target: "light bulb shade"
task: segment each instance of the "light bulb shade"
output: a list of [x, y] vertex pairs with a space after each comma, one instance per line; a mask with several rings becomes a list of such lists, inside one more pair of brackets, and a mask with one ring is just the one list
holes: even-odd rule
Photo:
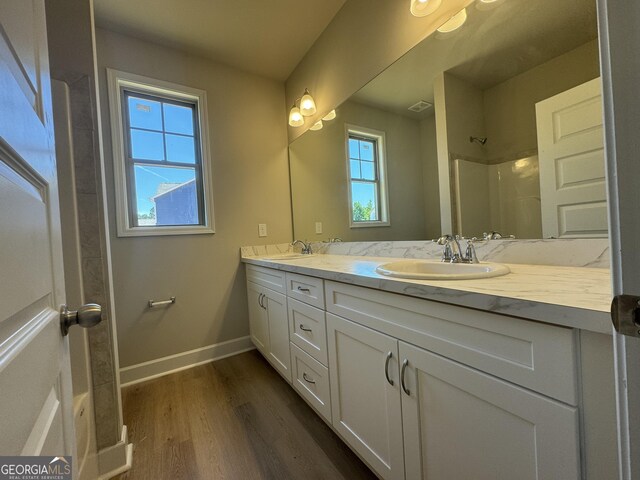
[[411, 14], [417, 17], [423, 17], [431, 14], [437, 10], [440, 6], [443, 0], [411, 0], [410, 9]]
[[295, 127], [302, 126], [304, 123], [304, 118], [301, 113], [299, 108], [294, 105], [291, 109], [289, 115], [289, 122], [288, 122], [290, 126]]
[[300, 113], [304, 116], [308, 116], [312, 115], [316, 113], [316, 105], [314, 99], [306, 88], [304, 94], [300, 101]]
[[323, 117], [322, 118], [323, 121], [329, 121], [335, 119], [337, 115], [335, 110], [336, 109], [332, 110]]
[[322, 120], [318, 120], [311, 128], [310, 126], [310, 130], [315, 131], [319, 130], [323, 128], [323, 124]]
[[467, 13], [466, 8], [464, 8], [456, 14], [450, 19], [440, 27], [437, 30], [438, 32], [443, 33], [449, 33], [454, 31], [461, 27], [466, 22], [467, 18]]

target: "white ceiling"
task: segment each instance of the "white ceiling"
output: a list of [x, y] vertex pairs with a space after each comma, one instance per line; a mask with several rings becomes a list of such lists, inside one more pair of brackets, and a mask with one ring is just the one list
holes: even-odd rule
[[328, 24], [346, 0], [95, 0], [96, 23], [100, 27], [189, 52], [247, 71], [279, 80], [285, 80]]

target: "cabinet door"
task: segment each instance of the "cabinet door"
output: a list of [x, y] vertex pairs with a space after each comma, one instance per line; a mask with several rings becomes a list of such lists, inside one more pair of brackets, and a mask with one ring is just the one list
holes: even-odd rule
[[269, 330], [266, 305], [263, 299], [263, 288], [251, 282], [247, 282], [250, 331], [251, 340], [261, 353], [266, 356], [269, 350]]
[[332, 424], [350, 446], [384, 479], [404, 479], [404, 468], [401, 407], [398, 362], [398, 341], [393, 338], [327, 313], [327, 329], [332, 412]]
[[264, 289], [265, 298], [262, 303], [266, 306], [269, 330], [269, 342], [268, 359], [272, 364], [287, 381], [291, 382], [291, 367], [289, 333], [289, 325], [287, 313], [286, 295], [274, 292], [268, 289]]
[[409, 360], [403, 379], [409, 394], [402, 392], [402, 404], [405, 456], [407, 479], [445, 480], [471, 478], [478, 480], [580, 479], [579, 468], [578, 414], [577, 409], [410, 345], [400, 342], [400, 361]]

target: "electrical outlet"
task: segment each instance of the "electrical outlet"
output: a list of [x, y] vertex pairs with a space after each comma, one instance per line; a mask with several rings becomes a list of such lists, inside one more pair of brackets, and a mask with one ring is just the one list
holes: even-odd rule
[[260, 224], [259, 223], [258, 228], [259, 237], [267, 237], [267, 225], [265, 224]]
[[317, 234], [321, 234], [323, 233], [322, 222], [316, 222], [315, 225], [315, 233]]

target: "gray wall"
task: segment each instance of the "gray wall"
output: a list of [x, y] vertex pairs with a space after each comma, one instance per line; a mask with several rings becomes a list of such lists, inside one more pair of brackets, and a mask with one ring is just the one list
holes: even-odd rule
[[[200, 235], [121, 238], [115, 236], [112, 147], [108, 108], [103, 110], [104, 149], [107, 178], [120, 365], [124, 367], [249, 335], [244, 269], [239, 262], [239, 246], [290, 242], [292, 233], [287, 154], [286, 116], [283, 84], [129, 37], [98, 29], [97, 46], [102, 105], [108, 105], [105, 66], [197, 88], [207, 90], [216, 234]], [[147, 310], [147, 299], [163, 299], [173, 295], [177, 296], [177, 304], [165, 309]], [[269, 236], [258, 239], [258, 223], [267, 223]]]
[[[296, 238], [320, 241], [333, 237], [338, 237], [345, 241], [413, 240], [426, 238], [424, 223], [425, 218], [423, 194], [421, 146], [419, 122], [410, 118], [351, 101], [339, 106], [336, 119], [326, 122], [323, 130], [307, 132], [290, 145], [291, 176], [294, 230]], [[348, 187], [345, 142], [345, 123], [385, 132], [387, 179], [390, 213], [390, 226], [349, 228]], [[315, 222], [323, 222], [323, 234], [315, 234]]]

